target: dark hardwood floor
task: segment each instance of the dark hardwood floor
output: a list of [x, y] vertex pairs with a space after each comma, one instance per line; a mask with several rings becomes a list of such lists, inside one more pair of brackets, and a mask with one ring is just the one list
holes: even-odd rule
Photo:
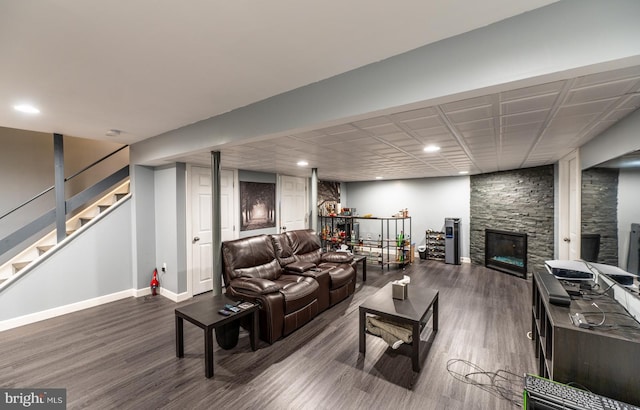
[[[214, 347], [215, 376], [210, 380], [204, 377], [204, 346], [202, 330], [185, 322], [185, 358], [175, 357], [174, 312], [176, 304], [162, 297], [131, 298], [0, 333], [0, 385], [4, 388], [66, 388], [68, 408], [117, 409], [147, 409], [160, 408], [183, 409], [211, 408], [222, 409], [516, 409], [516, 404], [500, 397], [499, 391], [513, 392], [515, 402], [521, 399], [522, 388], [514, 374], [535, 373], [533, 348], [526, 334], [530, 329], [530, 281], [470, 264], [457, 266], [417, 259], [406, 271], [368, 267], [367, 283], [362, 283], [359, 275], [356, 291], [353, 296], [321, 314], [299, 330], [272, 345], [261, 342], [256, 353], [251, 350], [247, 333], [243, 330], [237, 347], [229, 351]], [[401, 278], [404, 273], [409, 275], [413, 284], [439, 289], [439, 331], [432, 335], [430, 321], [422, 336], [422, 372], [412, 373], [408, 345], [392, 351], [380, 338], [368, 335], [366, 358], [358, 353], [358, 305], [388, 281]], [[497, 375], [474, 374], [463, 381], [463, 375], [480, 369]], [[506, 379], [516, 380], [511, 386]]]

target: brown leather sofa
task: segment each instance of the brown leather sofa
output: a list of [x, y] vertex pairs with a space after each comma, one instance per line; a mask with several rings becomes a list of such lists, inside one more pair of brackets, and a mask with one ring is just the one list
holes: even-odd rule
[[273, 235], [261, 235], [223, 242], [222, 247], [223, 274], [227, 295], [235, 299], [254, 302], [260, 305], [259, 318], [261, 339], [271, 343], [287, 335], [308, 322], [320, 312], [344, 299], [355, 292], [356, 266], [351, 254], [340, 252], [322, 252], [319, 237], [311, 230], [299, 230]]

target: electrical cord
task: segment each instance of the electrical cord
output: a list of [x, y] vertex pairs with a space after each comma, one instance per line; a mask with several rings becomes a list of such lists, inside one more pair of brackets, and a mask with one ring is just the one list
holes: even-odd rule
[[[447, 370], [452, 377], [461, 382], [475, 386], [497, 397], [508, 401], [514, 405], [521, 407], [523, 403], [522, 400], [522, 394], [524, 382], [524, 377], [507, 370], [500, 369], [495, 372], [486, 371], [477, 365], [464, 359], [451, 359], [447, 361]], [[457, 365], [468, 366], [467, 372], [457, 371], [452, 368]]]
[[601, 312], [603, 316], [601, 322], [597, 324], [591, 324], [591, 326], [596, 327], [602, 326], [604, 323], [606, 319], [606, 315], [604, 311], [594, 302], [591, 305], [595, 307]]

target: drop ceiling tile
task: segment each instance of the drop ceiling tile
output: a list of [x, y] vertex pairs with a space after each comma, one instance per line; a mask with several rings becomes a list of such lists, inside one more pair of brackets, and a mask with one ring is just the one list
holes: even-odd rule
[[611, 111], [608, 116], [607, 114], [606, 120], [612, 122], [621, 120], [623, 118], [636, 110], [638, 108], [630, 108], [628, 109], [621, 109], [613, 111]]
[[515, 114], [525, 112], [551, 109], [559, 93], [554, 93], [552, 94], [546, 94], [515, 100], [506, 101], [501, 104], [502, 114], [505, 115]]
[[530, 135], [537, 135], [540, 131], [542, 124], [541, 122], [539, 123], [534, 123], [505, 126], [501, 127], [501, 135], [516, 134], [522, 134], [522, 133]]
[[464, 123], [493, 117], [493, 105], [483, 105], [485, 106], [476, 107], [469, 109], [446, 113], [447, 117], [455, 124]]
[[567, 103], [579, 103], [603, 99], [620, 96], [632, 90], [636, 82], [635, 78], [613, 82], [600, 84], [582, 88], [574, 89], [569, 92], [565, 101]]
[[379, 136], [389, 134], [397, 133], [402, 131], [403, 130], [396, 125], [397, 124], [391, 123], [387, 123], [387, 124], [374, 127], [367, 128], [367, 132], [368, 132], [374, 135]]
[[555, 81], [557, 82], [552, 82], [533, 86], [511, 90], [500, 93], [500, 100], [503, 101], [516, 100], [531, 97], [549, 94], [555, 94], [559, 93], [562, 89], [564, 85], [565, 81]]
[[486, 128], [484, 129], [474, 129], [467, 131], [462, 132], [462, 134], [465, 138], [468, 141], [475, 138], [479, 138], [492, 137], [495, 135], [495, 130], [492, 128]]
[[506, 126], [515, 125], [536, 123], [540, 123], [544, 122], [549, 114], [549, 110], [541, 110], [539, 111], [533, 111], [510, 115], [506, 115], [501, 117], [501, 125]]
[[410, 120], [402, 121], [402, 124], [406, 125], [410, 130], [416, 130], [437, 127], [442, 127], [443, 125], [441, 119], [437, 116], [432, 116], [430, 117], [424, 117]]
[[450, 135], [448, 130], [447, 128], [443, 126], [444, 127], [436, 127], [418, 130], [414, 133], [420, 137], [429, 138], [441, 136], [446, 136]]
[[357, 121], [352, 123], [352, 125], [358, 128], [362, 128], [366, 129], [367, 128], [380, 126], [390, 124], [392, 121], [385, 116], [378, 116], [380, 117], [375, 117], [363, 120]]
[[340, 125], [329, 127], [322, 129], [318, 130], [321, 132], [325, 134], [337, 134], [352, 131], [356, 130], [355, 129], [351, 124], [344, 124]]
[[561, 106], [558, 110], [556, 114], [556, 118], [563, 117], [584, 115], [587, 114], [598, 114], [602, 112], [607, 111], [618, 99], [617, 97], [613, 98], [595, 101], [579, 104], [567, 105]]
[[576, 80], [576, 87], [580, 87], [614, 81], [623, 79], [636, 78], [640, 78], [640, 65], [627, 68], [602, 72], [581, 77]]
[[476, 107], [481, 106], [491, 105], [493, 101], [493, 97], [490, 95], [486, 95], [488, 96], [484, 96], [468, 99], [462, 100], [441, 105], [440, 104], [440, 108], [446, 113], [458, 111]]
[[394, 121], [398, 121], [402, 122], [420, 118], [424, 117], [428, 117], [432, 116], [437, 115], [437, 111], [432, 107], [423, 108], [409, 111], [392, 114], [389, 117]]
[[494, 125], [493, 118], [488, 118], [490, 119], [485, 119], [471, 122], [456, 124], [456, 127], [459, 131], [464, 132], [473, 130], [484, 129], [492, 129]]

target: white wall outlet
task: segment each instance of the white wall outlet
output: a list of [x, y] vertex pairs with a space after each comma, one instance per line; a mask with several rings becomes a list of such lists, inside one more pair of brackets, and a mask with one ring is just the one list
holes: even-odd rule
[[166, 272], [167, 265], [165, 261], [162, 265], [162, 272]]

